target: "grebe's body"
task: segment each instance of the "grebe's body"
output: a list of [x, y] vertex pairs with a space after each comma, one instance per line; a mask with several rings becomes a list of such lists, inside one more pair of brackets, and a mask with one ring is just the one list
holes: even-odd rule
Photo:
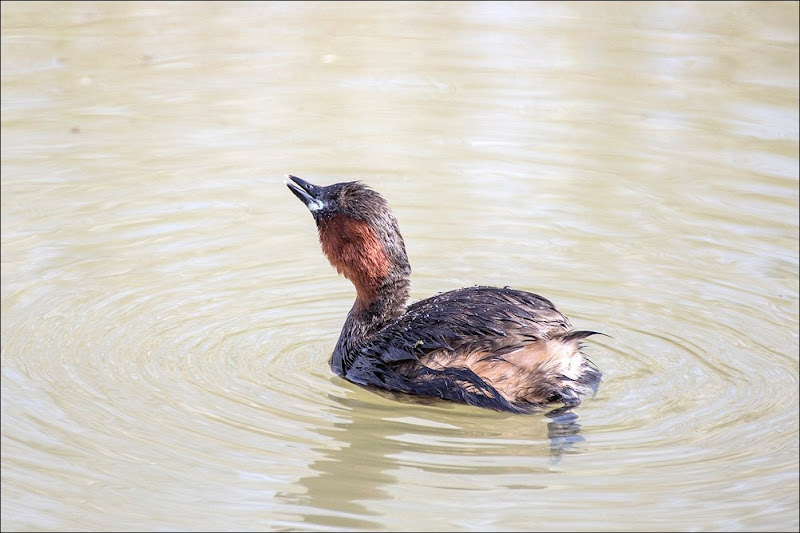
[[317, 224], [322, 249], [334, 267], [354, 284], [357, 294], [329, 363], [335, 374], [360, 385], [454, 401], [502, 411], [523, 412], [554, 402], [577, 406], [581, 396], [594, 392], [602, 373], [581, 353], [581, 340], [596, 332], [570, 330], [569, 320], [548, 300], [533, 293], [507, 288], [477, 286], [445, 292], [407, 306], [411, 270], [397, 222], [386, 201], [379, 194], [358, 182], [339, 183], [324, 187], [316, 186], [292, 175], [286, 185], [311, 211]]

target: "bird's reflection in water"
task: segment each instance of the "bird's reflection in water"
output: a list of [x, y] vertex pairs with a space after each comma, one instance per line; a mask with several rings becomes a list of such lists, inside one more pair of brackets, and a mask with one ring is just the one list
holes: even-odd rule
[[376, 519], [377, 513], [361, 503], [387, 499], [391, 496], [381, 488], [394, 484], [396, 478], [386, 473], [396, 466], [392, 455], [395, 443], [385, 437], [389, 434], [365, 405], [345, 398], [331, 398], [343, 408], [336, 418], [349, 415], [349, 419], [318, 429], [320, 446], [313, 448], [322, 455], [310, 465], [313, 473], [298, 480], [302, 494], [288, 492], [280, 494], [280, 498], [291, 503], [293, 508], [303, 509], [301, 520], [311, 528], [376, 531], [383, 527]]
[[550, 452], [551, 464], [555, 465], [559, 463], [563, 454], [572, 450], [573, 446], [577, 443], [585, 441], [584, 437], [580, 435], [581, 426], [577, 421], [579, 417], [575, 411], [573, 406], [564, 406], [550, 411], [544, 415], [551, 420], [547, 424], [550, 447]]
[[[313, 473], [298, 480], [300, 491], [285, 492], [279, 497], [296, 508], [303, 508], [303, 522], [310, 527], [377, 530], [384, 527], [374, 502], [396, 498], [397, 473], [408, 467], [409, 456], [437, 459], [440, 455], [457, 454], [465, 459], [461, 466], [447, 465], [445, 470], [455, 476], [467, 474], [470, 478], [520, 473], [519, 464], [525, 464], [524, 471], [531, 475], [530, 484], [541, 489], [564, 453], [578, 453], [572, 447], [583, 440], [574, 407], [562, 407], [542, 414], [514, 415], [454, 406], [448, 403], [405, 398], [385, 391], [381, 395], [401, 402], [382, 402], [369, 395], [352, 398], [331, 397], [331, 403], [337, 405], [335, 418], [348, 418], [318, 430], [320, 445], [314, 449], [322, 455], [310, 465]], [[481, 462], [473, 463], [470, 459], [483, 456], [487, 449], [493, 454], [522, 457], [515, 467], [502, 466], [488, 469]], [[548, 419], [546, 441], [541, 427], [542, 415]], [[420, 463], [415, 468], [441, 470]], [[548, 465], [537, 464], [541, 459]]]

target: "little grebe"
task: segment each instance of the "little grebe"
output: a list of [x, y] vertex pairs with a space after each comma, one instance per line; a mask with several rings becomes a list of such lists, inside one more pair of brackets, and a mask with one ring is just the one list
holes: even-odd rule
[[310, 209], [316, 223], [323, 252], [335, 268], [355, 285], [357, 295], [329, 362], [334, 373], [354, 383], [397, 392], [434, 397], [501, 411], [526, 412], [556, 401], [571, 407], [580, 403], [579, 395], [594, 392], [602, 374], [581, 352], [580, 340], [597, 333], [590, 331], [570, 331], [570, 322], [548, 299], [532, 293], [508, 288], [477, 286], [445, 292], [407, 306], [411, 270], [395, 216], [382, 196], [358, 181], [319, 186], [287, 174], [286, 186]]

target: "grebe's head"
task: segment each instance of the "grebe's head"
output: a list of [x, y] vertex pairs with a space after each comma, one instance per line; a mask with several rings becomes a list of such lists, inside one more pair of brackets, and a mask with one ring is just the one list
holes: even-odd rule
[[327, 186], [317, 186], [295, 176], [286, 175], [292, 182], [284, 180], [289, 189], [304, 203], [311, 212], [317, 222], [328, 220], [341, 216], [345, 216], [352, 219], [368, 222], [378, 223], [382, 214], [391, 213], [389, 206], [382, 196], [362, 183], [356, 181], [338, 183]]
[[395, 217], [384, 198], [380, 194], [359, 182], [345, 182], [324, 186], [314, 185], [298, 177], [287, 175], [286, 185], [310, 210], [316, 222], [323, 251], [337, 271], [352, 281], [358, 292], [359, 299], [365, 307], [372, 301], [380, 287], [389, 281], [408, 278], [410, 270], [403, 240]]

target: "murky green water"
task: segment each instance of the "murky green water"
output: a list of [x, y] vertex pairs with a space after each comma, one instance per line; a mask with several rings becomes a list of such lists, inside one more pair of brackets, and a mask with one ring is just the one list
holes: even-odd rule
[[[798, 530], [798, 3], [2, 3], [2, 530]], [[593, 340], [588, 353], [605, 374], [597, 397], [583, 401], [567, 430], [545, 415], [515, 416], [452, 405], [419, 405], [378, 396], [332, 376], [326, 364], [355, 291], [322, 257], [311, 217], [281, 182], [286, 172], [320, 183], [360, 178], [384, 194], [396, 211], [414, 270], [412, 298], [472, 284], [509, 285], [551, 298], [580, 327], [610, 334]]]

